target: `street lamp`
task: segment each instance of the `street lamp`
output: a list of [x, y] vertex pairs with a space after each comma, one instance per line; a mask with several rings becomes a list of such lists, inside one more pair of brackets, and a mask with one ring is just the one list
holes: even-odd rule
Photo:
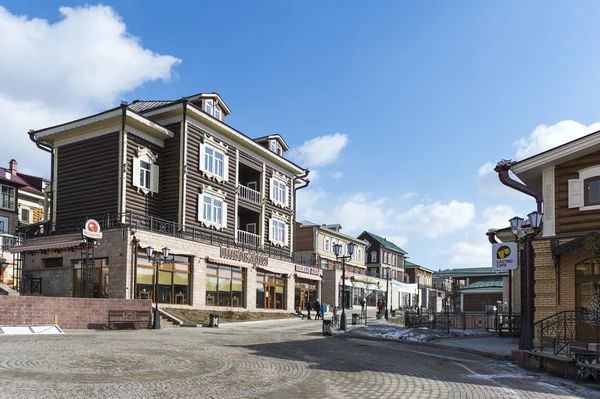
[[[153, 329], [160, 329], [160, 321], [158, 301], [158, 287], [159, 265], [161, 260], [160, 255], [154, 255], [154, 249], [151, 245], [146, 248], [146, 253], [148, 258], [151, 262], [156, 263], [155, 284], [154, 296], [155, 300], [154, 318], [154, 322]], [[162, 256], [164, 262], [169, 256], [170, 249], [165, 246], [162, 250]]]
[[449, 314], [448, 301], [448, 297], [447, 286], [446, 281], [442, 282], [442, 288], [444, 296], [444, 312], [446, 316], [447, 330], [447, 334], [449, 334], [450, 326]]
[[386, 267], [386, 302], [385, 315], [385, 319], [388, 320], [388, 313], [389, 303], [388, 305], [389, 295], [388, 291], [389, 283], [390, 271], [390, 267]]
[[334, 253], [337, 261], [342, 260], [342, 269], [343, 267], [342, 281], [343, 285], [342, 290], [342, 312], [340, 324], [340, 330], [346, 331], [345, 301], [345, 261], [350, 260], [354, 252], [356, 246], [353, 242], [349, 242], [347, 245], [348, 256], [342, 256], [342, 245], [338, 243], [333, 245]]
[[[417, 304], [417, 314], [421, 314], [420, 292], [420, 284], [421, 276], [419, 275], [418, 274], [416, 279], [417, 281]], [[417, 272], [415, 269], [415, 273]]]
[[[522, 312], [521, 333], [519, 345], [519, 349], [524, 350], [533, 348], [533, 264], [532, 257], [533, 253], [532, 242], [533, 238], [539, 233], [542, 222], [543, 212], [535, 211], [528, 214], [528, 220], [533, 233], [527, 233], [523, 227], [523, 218], [516, 216], [509, 220], [512, 232], [517, 242], [523, 242], [525, 251], [525, 268], [521, 267], [521, 287], [522, 293], [524, 285], [526, 288], [524, 298], [525, 299], [521, 305]], [[512, 326], [512, 306], [509, 306], [509, 321]]]

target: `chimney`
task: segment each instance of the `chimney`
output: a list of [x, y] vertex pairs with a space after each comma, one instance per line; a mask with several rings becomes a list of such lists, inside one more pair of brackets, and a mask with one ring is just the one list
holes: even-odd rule
[[17, 176], [17, 162], [15, 159], [11, 159], [9, 163], [9, 170], [12, 176]]

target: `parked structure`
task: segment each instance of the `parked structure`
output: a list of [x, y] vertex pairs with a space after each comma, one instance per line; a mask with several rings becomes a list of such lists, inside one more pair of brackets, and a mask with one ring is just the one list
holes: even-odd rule
[[[61, 125], [30, 132], [31, 140], [52, 154], [51, 221], [20, 228], [28, 241], [11, 252], [23, 254], [23, 269], [33, 277], [42, 279], [43, 296], [86, 296], [129, 299], [146, 298], [162, 303], [212, 309], [293, 310], [296, 278], [313, 281], [313, 274], [295, 266], [305, 264], [306, 259], [293, 257], [293, 224], [296, 190], [308, 185], [308, 171], [285, 158], [286, 144], [278, 134], [253, 140], [224, 122], [230, 111], [218, 93], [205, 93], [174, 101], [137, 101]], [[103, 236], [93, 245], [82, 240], [81, 229], [90, 217], [100, 224]], [[145, 247], [153, 247], [158, 254], [163, 247], [171, 248], [169, 258], [156, 263], [148, 260]]]

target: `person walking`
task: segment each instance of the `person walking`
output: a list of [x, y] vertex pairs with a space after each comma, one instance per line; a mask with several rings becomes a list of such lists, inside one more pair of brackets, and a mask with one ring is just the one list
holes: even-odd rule
[[377, 309], [379, 314], [381, 314], [383, 305], [383, 303], [381, 299], [379, 299], [377, 303]]
[[317, 300], [315, 300], [315, 302], [314, 306], [316, 314], [315, 319], [322, 319], [321, 314], [321, 305], [319, 301]]
[[311, 317], [310, 313], [313, 307], [312, 301], [310, 299], [307, 303], [306, 307], [308, 315], [308, 320], [311, 320]]
[[321, 304], [321, 319], [325, 318], [324, 317], [324, 313], [325, 315], [326, 309], [325, 304]]

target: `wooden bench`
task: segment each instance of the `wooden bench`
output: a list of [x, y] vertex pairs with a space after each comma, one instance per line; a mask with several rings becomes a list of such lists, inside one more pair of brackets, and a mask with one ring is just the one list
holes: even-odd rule
[[108, 329], [116, 329], [118, 325], [132, 326], [134, 329], [143, 328], [150, 328], [151, 322], [151, 311], [128, 310], [109, 310], [108, 315]]

